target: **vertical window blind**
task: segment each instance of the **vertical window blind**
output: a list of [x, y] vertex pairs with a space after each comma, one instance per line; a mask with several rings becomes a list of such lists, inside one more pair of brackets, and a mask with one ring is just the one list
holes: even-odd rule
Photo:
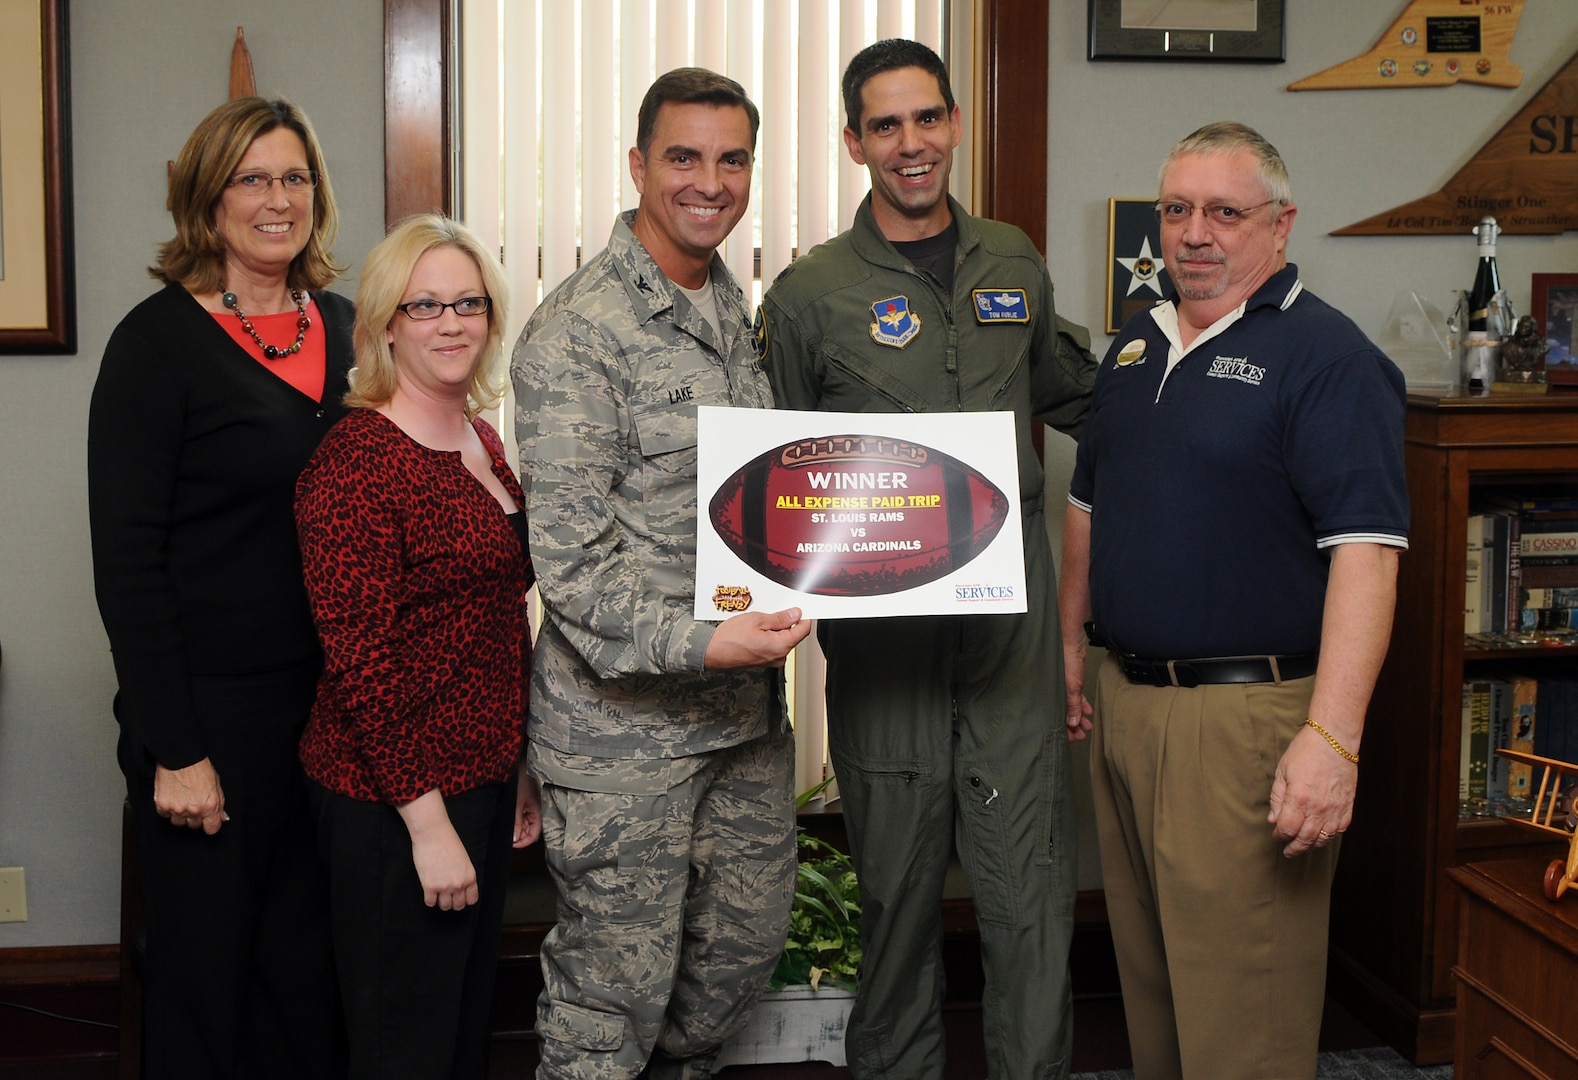
[[[458, 131], [461, 217], [499, 253], [511, 288], [505, 341], [511, 345], [543, 296], [605, 245], [617, 213], [638, 203], [628, 166], [641, 98], [657, 74], [691, 64], [719, 71], [741, 83], [762, 112], [749, 212], [724, 245], [722, 256], [753, 302], [792, 258], [846, 228], [870, 185], [865, 169], [851, 162], [841, 143], [845, 118], [838, 83], [844, 66], [858, 50], [883, 37], [909, 37], [927, 43], [949, 62], [952, 86], [966, 116], [970, 115], [971, 4], [957, 0], [460, 0]], [[821, 657], [813, 636], [790, 659], [790, 686], [798, 749], [797, 791], [819, 783], [826, 767]], [[969, 205], [969, 125], [951, 178], [955, 195]], [[497, 426], [513, 453], [513, 401], [506, 397]]]

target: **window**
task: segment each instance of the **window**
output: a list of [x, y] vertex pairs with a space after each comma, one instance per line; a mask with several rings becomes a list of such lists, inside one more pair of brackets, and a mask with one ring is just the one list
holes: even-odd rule
[[[844, 115], [837, 83], [847, 59], [872, 41], [896, 35], [929, 43], [949, 62], [954, 93], [969, 116], [971, 48], [948, 49], [948, 41], [970, 41], [972, 4], [932, 0], [463, 0], [460, 6], [461, 112], [459, 214], [500, 252], [512, 292], [505, 340], [513, 341], [543, 295], [604, 246], [618, 211], [637, 205], [627, 165], [640, 99], [657, 73], [692, 64], [724, 72], [742, 84], [763, 113], [749, 213], [722, 249], [725, 261], [754, 300], [795, 255], [834, 235], [849, 223], [869, 186], [866, 171], [849, 160], [842, 143]], [[822, 659], [813, 637], [791, 659], [788, 674], [798, 745], [796, 791], [821, 782], [825, 763]], [[953, 170], [954, 194], [969, 206], [970, 168]], [[958, 159], [970, 161], [970, 123]], [[513, 452], [513, 424], [497, 424]], [[512, 415], [513, 402], [505, 400], [502, 416]]]

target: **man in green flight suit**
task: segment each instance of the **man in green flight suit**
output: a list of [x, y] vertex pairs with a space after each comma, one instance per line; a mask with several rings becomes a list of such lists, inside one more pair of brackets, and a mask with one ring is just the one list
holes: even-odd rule
[[986, 978], [982, 1008], [992, 1080], [1066, 1077], [1071, 1039], [1068, 964], [1076, 870], [1070, 759], [1060, 708], [1063, 685], [1055, 582], [1044, 518], [1042, 466], [1030, 439], [1033, 417], [1075, 436], [1083, 423], [1096, 370], [1086, 331], [1057, 318], [1046, 263], [1026, 236], [1012, 226], [972, 217], [946, 193], [953, 154], [963, 131], [946, 70], [934, 51], [916, 42], [887, 39], [854, 57], [843, 76], [847, 150], [870, 173], [872, 189], [849, 230], [794, 262], [764, 297], [756, 331], [779, 408], [853, 412], [1012, 411], [1015, 416], [1028, 597], [1027, 614], [823, 621], [817, 633], [827, 657], [828, 734], [861, 887], [864, 959], [846, 1046], [853, 1075], [940, 1079], [943, 1074], [941, 899], [954, 838], [973, 890]]

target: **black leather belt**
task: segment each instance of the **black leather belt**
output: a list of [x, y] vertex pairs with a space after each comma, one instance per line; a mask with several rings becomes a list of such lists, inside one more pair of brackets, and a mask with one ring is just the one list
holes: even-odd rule
[[1205, 684], [1262, 683], [1278, 683], [1312, 676], [1316, 671], [1318, 656], [1314, 654], [1271, 656], [1250, 656], [1172, 660], [1153, 660], [1114, 652], [1122, 670], [1131, 683], [1161, 687], [1173, 686], [1190, 688]]

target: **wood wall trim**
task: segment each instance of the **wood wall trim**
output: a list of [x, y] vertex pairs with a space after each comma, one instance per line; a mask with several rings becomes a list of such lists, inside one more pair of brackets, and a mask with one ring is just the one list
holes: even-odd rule
[[119, 978], [120, 947], [116, 944], [78, 946], [15, 947], [0, 949], [0, 988], [24, 986], [71, 986], [91, 984], [115, 984]]
[[976, 130], [978, 177], [976, 207], [979, 216], [1010, 223], [1024, 231], [1045, 256], [1047, 237], [1049, 5], [1047, 0], [976, 0], [978, 37]]
[[[1047, 160], [1049, 21], [1047, 0], [977, 0], [980, 55], [977, 60], [979, 90], [975, 127], [981, 161], [975, 197], [978, 214], [1017, 225], [1045, 253], [1047, 231]], [[453, 213], [454, 178], [451, 173], [450, 90], [459, 74], [449, 72], [452, 32], [449, 0], [385, 0], [385, 184], [386, 226], [414, 212], [437, 209]]]
[[452, 85], [457, 81], [450, 71], [452, 31], [450, 0], [384, 0], [385, 32], [385, 228], [412, 214], [431, 211], [454, 212], [450, 122]]

